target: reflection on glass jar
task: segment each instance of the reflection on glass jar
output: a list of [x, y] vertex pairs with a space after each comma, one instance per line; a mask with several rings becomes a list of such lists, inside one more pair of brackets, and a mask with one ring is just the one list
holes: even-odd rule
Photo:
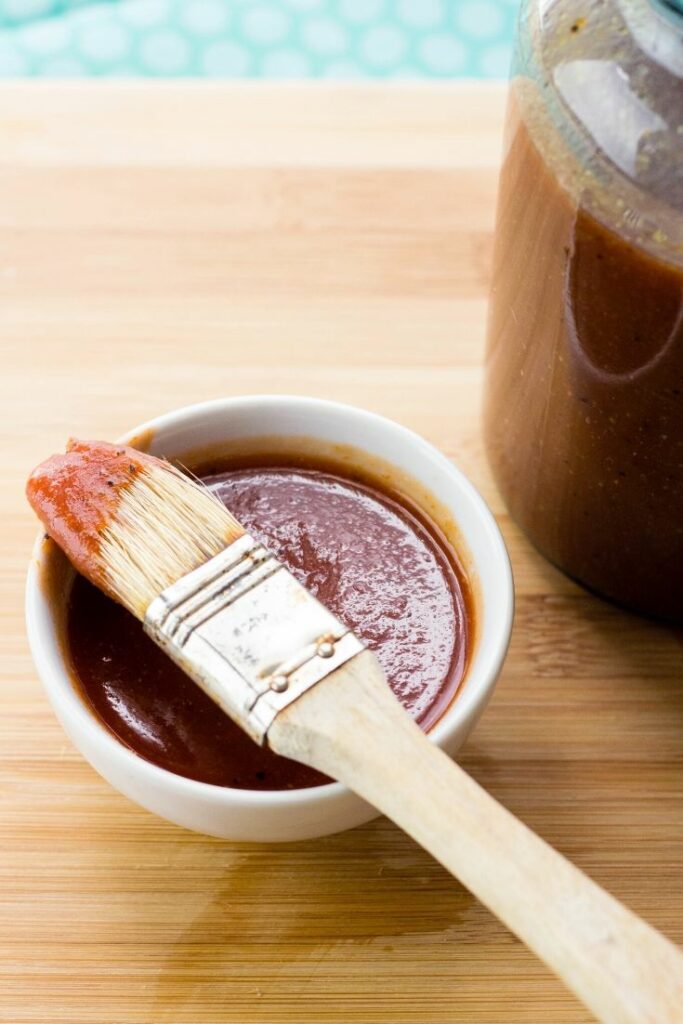
[[506, 130], [506, 152], [501, 176], [489, 326], [485, 427], [489, 458], [510, 511], [543, 553], [571, 575], [598, 592], [642, 612], [683, 622], [683, 124], [683, 20], [668, 19], [646, 0], [583, 4], [577, 0], [529, 1], [522, 11]]

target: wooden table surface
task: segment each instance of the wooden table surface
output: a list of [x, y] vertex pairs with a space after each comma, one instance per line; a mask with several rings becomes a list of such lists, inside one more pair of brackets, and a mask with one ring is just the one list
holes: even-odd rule
[[0, 88], [0, 285], [2, 500], [0, 743], [0, 1021], [82, 1024], [371, 1024], [517, 1024], [578, 1024], [591, 1018], [520, 944], [417, 846], [385, 820], [323, 840], [283, 846], [237, 845], [192, 834], [156, 819], [114, 792], [73, 750], [47, 705], [27, 651], [22, 610], [24, 575], [36, 526], [23, 498], [23, 481], [32, 465], [73, 435], [112, 437], [166, 409], [218, 396], [265, 392], [304, 393], [356, 403], [394, 418], [425, 435], [467, 472], [498, 515], [512, 557], [519, 603], [511, 649], [494, 700], [463, 753], [462, 764], [512, 811], [675, 941], [683, 941], [682, 632], [630, 617], [582, 591], [540, 559], [508, 519], [484, 462], [478, 419], [487, 285], [504, 94], [500, 86], [464, 85], [21, 84]]

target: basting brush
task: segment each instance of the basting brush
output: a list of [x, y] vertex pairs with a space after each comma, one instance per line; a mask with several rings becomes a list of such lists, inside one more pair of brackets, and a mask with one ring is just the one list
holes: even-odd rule
[[144, 622], [145, 630], [254, 740], [341, 781], [396, 822], [438, 860], [534, 951], [601, 1020], [610, 1024], [680, 1024], [683, 1019], [683, 956], [680, 950], [600, 888], [504, 809], [422, 734], [394, 697], [373, 654], [240, 525], [210, 492], [167, 463], [124, 446], [72, 441], [65, 455], [53, 456], [35, 470], [27, 485], [28, 499], [48, 531], [79, 571]]

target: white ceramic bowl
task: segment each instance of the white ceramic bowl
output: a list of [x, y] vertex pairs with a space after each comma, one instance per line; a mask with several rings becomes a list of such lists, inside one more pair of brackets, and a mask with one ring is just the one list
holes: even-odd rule
[[[368, 459], [390, 464], [398, 482], [413, 491], [412, 495], [451, 535], [457, 523], [457, 546], [474, 588], [476, 637], [466, 676], [454, 701], [431, 731], [429, 737], [451, 755], [460, 748], [490, 697], [508, 645], [513, 611], [513, 586], [507, 551], [494, 519], [479, 493], [456, 467], [424, 439], [393, 422], [357, 408], [303, 397], [258, 396], [215, 401], [174, 411], [138, 428], [123, 439], [165, 457], [181, 457], [196, 450], [254, 444], [254, 438], [307, 438], [310, 449], [339, 455], [347, 445], [366, 453]], [[74, 688], [61, 641], [65, 604], [45, 584], [61, 555], [41, 534], [36, 543], [27, 582], [26, 609], [28, 636], [34, 660], [53, 708], [68, 735], [92, 766], [118, 790], [145, 808], [179, 825], [215, 836], [245, 841], [290, 841], [316, 837], [357, 826], [377, 815], [377, 811], [339, 783], [295, 791], [263, 792], [225, 788], [190, 780], [153, 765], [120, 743], [90, 711]]]

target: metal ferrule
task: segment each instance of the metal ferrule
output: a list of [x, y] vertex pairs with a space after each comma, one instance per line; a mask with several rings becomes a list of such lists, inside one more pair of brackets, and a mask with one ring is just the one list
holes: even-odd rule
[[362, 643], [297, 581], [283, 565], [249, 534], [244, 535], [215, 557], [171, 585], [150, 604], [145, 617], [144, 629], [201, 687], [226, 712], [260, 744], [265, 743], [268, 730], [276, 714], [363, 649]]

